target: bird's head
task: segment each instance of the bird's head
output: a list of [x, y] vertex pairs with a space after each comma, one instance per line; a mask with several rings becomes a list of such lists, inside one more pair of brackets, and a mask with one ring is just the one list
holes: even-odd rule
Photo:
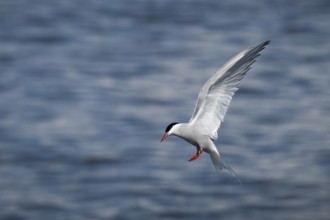
[[161, 139], [161, 143], [163, 141], [174, 132], [175, 128], [175, 125], [179, 124], [177, 123], [179, 122], [174, 122], [170, 124], [166, 127], [165, 132], [165, 133]]

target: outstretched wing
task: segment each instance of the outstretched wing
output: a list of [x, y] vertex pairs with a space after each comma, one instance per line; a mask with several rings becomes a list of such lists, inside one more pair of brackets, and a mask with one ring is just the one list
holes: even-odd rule
[[233, 95], [238, 89], [239, 84], [241, 80], [246, 74], [259, 55], [259, 52], [263, 50], [270, 41], [267, 41], [255, 47], [243, 50], [231, 59], [218, 70], [203, 86], [199, 93], [195, 109], [189, 122], [190, 124], [195, 126], [201, 133], [207, 135], [214, 140], [218, 138], [217, 132], [223, 120]]

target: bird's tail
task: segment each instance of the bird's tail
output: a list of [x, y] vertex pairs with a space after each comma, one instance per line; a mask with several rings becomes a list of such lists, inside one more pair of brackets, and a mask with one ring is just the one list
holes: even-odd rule
[[241, 184], [241, 182], [238, 177], [238, 176], [234, 170], [223, 160], [218, 152], [211, 152], [210, 155], [211, 158], [213, 163], [216, 170], [217, 171], [221, 171], [222, 169], [226, 169], [234, 176], [237, 181]]

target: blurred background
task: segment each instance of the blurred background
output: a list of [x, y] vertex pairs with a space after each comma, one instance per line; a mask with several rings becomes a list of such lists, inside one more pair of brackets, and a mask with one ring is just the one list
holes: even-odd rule
[[[139, 1], [117, 0], [105, 1], [91, 0], [0, 0], [0, 219], [68, 219], [72, 220], [109, 219], [282, 219], [316, 220], [328, 219], [330, 214], [330, 89], [330, 4], [329, 0], [253, 1], [143, 0]], [[195, 153], [195, 147], [174, 136], [160, 144], [160, 139], [167, 125], [174, 121], [188, 121], [193, 110], [198, 92], [202, 85], [225, 62], [242, 49], [256, 45], [266, 40], [272, 40], [241, 84], [241, 88], [233, 100], [220, 130], [217, 145], [225, 161], [230, 164], [238, 174], [243, 184], [239, 185], [228, 172], [216, 173], [208, 155], [204, 154], [196, 161], [189, 163], [188, 159]]]

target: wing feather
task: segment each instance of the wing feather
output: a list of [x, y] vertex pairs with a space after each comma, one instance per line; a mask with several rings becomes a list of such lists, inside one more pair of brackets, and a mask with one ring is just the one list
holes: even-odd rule
[[196, 126], [202, 134], [208, 135], [211, 139], [217, 139], [217, 132], [222, 121], [223, 121], [229, 105], [233, 96], [238, 89], [239, 83], [246, 74], [256, 60], [256, 58], [260, 55], [259, 52], [263, 50], [270, 41], [266, 41], [253, 48], [246, 49], [237, 54], [219, 69], [203, 86], [199, 93], [195, 108], [189, 123]]

